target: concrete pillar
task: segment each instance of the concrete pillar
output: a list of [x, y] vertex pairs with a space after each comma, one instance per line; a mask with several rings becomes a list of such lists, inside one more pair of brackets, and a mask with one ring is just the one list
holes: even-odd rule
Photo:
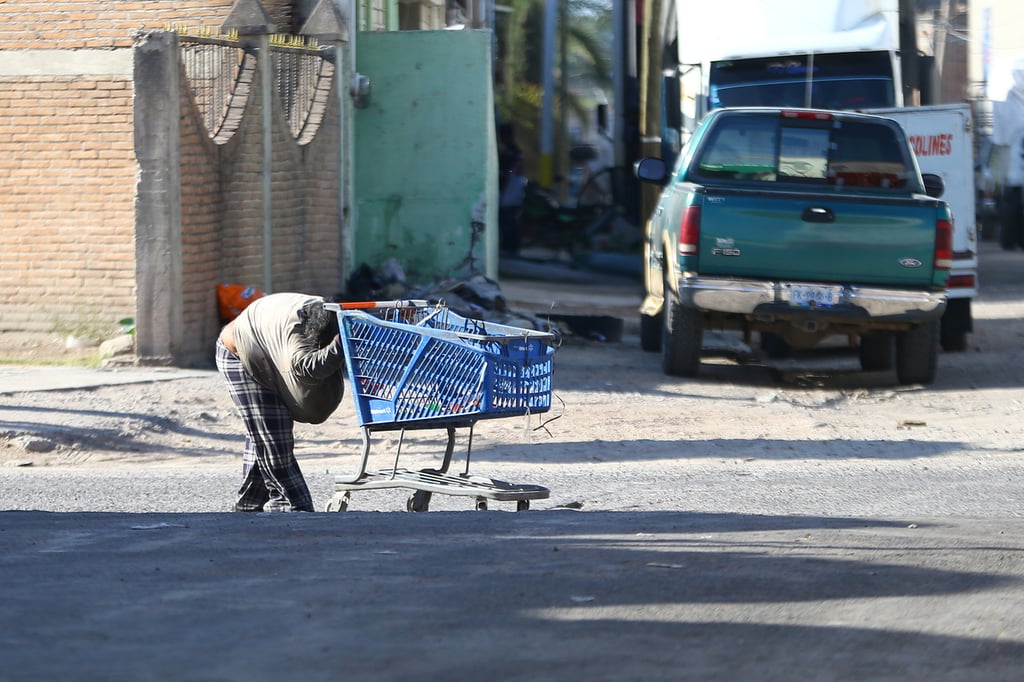
[[135, 111], [135, 148], [139, 167], [136, 197], [136, 354], [140, 364], [172, 364], [181, 346], [183, 300], [182, 296], [181, 201], [179, 140], [179, 54], [176, 34], [167, 32], [146, 34], [135, 46], [134, 55]]

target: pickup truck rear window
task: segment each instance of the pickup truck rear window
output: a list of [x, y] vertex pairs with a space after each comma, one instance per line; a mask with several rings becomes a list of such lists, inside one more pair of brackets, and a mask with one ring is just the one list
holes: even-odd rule
[[774, 115], [722, 117], [698, 152], [697, 173], [705, 180], [776, 183], [811, 184], [839, 188], [850, 187], [905, 191], [914, 172], [903, 150], [904, 145], [891, 127], [868, 121], [789, 119]]

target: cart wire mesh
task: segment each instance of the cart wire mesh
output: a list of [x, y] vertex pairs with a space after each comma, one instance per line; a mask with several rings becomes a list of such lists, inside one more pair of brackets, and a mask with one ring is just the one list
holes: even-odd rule
[[350, 384], [355, 394], [359, 425], [408, 424], [432, 425], [547, 412], [551, 406], [552, 357], [555, 349], [553, 334], [462, 317], [441, 305], [429, 305], [421, 300], [359, 304], [359, 308], [346, 308], [347, 304], [324, 304], [337, 313]]

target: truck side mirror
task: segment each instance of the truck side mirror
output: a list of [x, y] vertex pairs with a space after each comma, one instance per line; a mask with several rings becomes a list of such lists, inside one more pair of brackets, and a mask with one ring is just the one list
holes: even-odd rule
[[922, 175], [926, 194], [931, 197], [936, 198], [940, 198], [944, 193], [945, 188], [943, 178], [936, 174], [926, 173]]
[[634, 173], [636, 178], [641, 181], [661, 185], [666, 184], [668, 173], [667, 167], [663, 159], [652, 157], [641, 159], [634, 164]]

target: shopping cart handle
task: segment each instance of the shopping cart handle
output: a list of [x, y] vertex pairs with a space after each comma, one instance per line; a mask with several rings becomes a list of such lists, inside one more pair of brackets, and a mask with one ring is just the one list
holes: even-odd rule
[[340, 308], [345, 310], [362, 309], [401, 308], [420, 307], [426, 307], [430, 305], [428, 301], [422, 300], [412, 299], [408, 300], [370, 301], [348, 302], [341, 302], [337, 304]]

